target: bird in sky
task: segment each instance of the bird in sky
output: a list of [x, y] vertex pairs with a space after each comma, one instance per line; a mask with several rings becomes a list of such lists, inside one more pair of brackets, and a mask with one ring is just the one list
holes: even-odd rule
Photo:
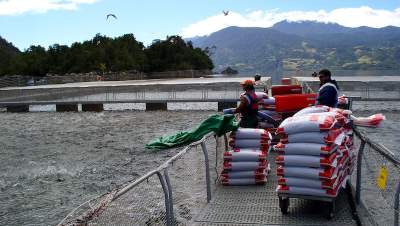
[[228, 16], [229, 12], [230, 11], [224, 11], [223, 9], [222, 13], [223, 11], [224, 16]]
[[108, 14], [106, 17], [107, 21], [109, 18], [109, 17], [113, 17], [113, 18], [117, 19], [117, 16], [114, 14]]

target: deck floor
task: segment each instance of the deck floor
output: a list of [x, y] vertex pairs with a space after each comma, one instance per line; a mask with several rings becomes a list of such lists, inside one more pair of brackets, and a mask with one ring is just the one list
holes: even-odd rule
[[[345, 192], [341, 192], [336, 201], [336, 210], [334, 218], [331, 220], [326, 219], [320, 210], [325, 207], [322, 202], [297, 199], [290, 199], [289, 214], [283, 215], [280, 210], [278, 197], [275, 190], [277, 185], [277, 179], [274, 161], [270, 161], [272, 169], [268, 177], [267, 183], [262, 186], [219, 186], [212, 200], [200, 213], [194, 220], [193, 225], [282, 225], [357, 225], [352, 216], [352, 212], [349, 204]], [[273, 152], [270, 156], [270, 160], [274, 159], [275, 155]]]

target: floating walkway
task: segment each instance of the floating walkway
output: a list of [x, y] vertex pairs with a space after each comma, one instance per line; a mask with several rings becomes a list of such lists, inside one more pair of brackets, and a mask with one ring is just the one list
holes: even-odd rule
[[[13, 90], [25, 90], [48, 89], [58, 89], [79, 88], [108, 87], [144, 86], [148, 86], [177, 85], [195, 85], [201, 84], [203, 85], [220, 83], [221, 84], [233, 83], [238, 84], [245, 79], [252, 79], [254, 78], [238, 77], [218, 77], [214, 78], [194, 78], [172, 79], [158, 79], [138, 80], [116, 81], [109, 81], [87, 82], [70, 83], [60, 84], [55, 84], [35, 86], [15, 87], [9, 87], [1, 88], [0, 91]], [[270, 77], [262, 79], [270, 80]]]
[[275, 161], [276, 153], [269, 154], [271, 169], [266, 185], [260, 186], [219, 186], [212, 200], [201, 212], [194, 220], [193, 225], [201, 226], [210, 225], [278, 225], [351, 225], [357, 225], [355, 220], [353, 219], [352, 212], [346, 192], [342, 191], [336, 201], [336, 210], [334, 218], [329, 220], [324, 217], [322, 210], [324, 210], [324, 203], [314, 201], [298, 199], [290, 199], [289, 213], [285, 215], [280, 212], [278, 195], [275, 190], [277, 186], [277, 181]]
[[[6, 107], [9, 112], [25, 112], [29, 111], [29, 106], [36, 105], [57, 105], [57, 111], [78, 111], [78, 105], [82, 105], [82, 110], [95, 111], [101, 111], [104, 109], [103, 104], [145, 103], [147, 110], [167, 110], [167, 103], [188, 102], [217, 102], [219, 110], [236, 105], [239, 95], [242, 90], [239, 84], [244, 78], [239, 77], [235, 78], [201, 78], [179, 79], [166, 79], [119, 81], [93, 82], [50, 85], [23, 87], [10, 87], [0, 89], [0, 107]], [[270, 78], [262, 78], [266, 83], [270, 84]]]

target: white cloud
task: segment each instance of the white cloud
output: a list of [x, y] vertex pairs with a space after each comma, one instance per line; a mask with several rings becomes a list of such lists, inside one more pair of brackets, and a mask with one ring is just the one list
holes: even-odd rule
[[29, 12], [42, 13], [46, 12], [50, 10], [76, 10], [79, 4], [93, 4], [99, 0], [0, 0], [0, 15], [16, 15], [25, 13]]
[[292, 11], [282, 12], [278, 9], [265, 11], [259, 10], [247, 12], [243, 15], [235, 12], [230, 12], [228, 16], [224, 16], [222, 13], [218, 15], [212, 16], [201, 21], [192, 24], [182, 29], [181, 34], [185, 38], [189, 37], [209, 35], [209, 34], [230, 26], [249, 27], [270, 27], [274, 24], [282, 20], [295, 21], [299, 21], [310, 20], [322, 22], [333, 22], [344, 26], [351, 27], [368, 26], [378, 28], [391, 25], [400, 27], [400, 8], [394, 9], [393, 11], [387, 10], [373, 9], [367, 6], [363, 6], [358, 8], [341, 8], [330, 11], [321, 10], [317, 11]]

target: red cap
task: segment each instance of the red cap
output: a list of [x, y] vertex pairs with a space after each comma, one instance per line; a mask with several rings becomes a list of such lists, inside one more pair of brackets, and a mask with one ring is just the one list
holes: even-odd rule
[[240, 83], [240, 85], [245, 86], [245, 85], [248, 86], [254, 86], [255, 84], [256, 83], [252, 80], [248, 80], [250, 79], [246, 80], [245, 80]]

